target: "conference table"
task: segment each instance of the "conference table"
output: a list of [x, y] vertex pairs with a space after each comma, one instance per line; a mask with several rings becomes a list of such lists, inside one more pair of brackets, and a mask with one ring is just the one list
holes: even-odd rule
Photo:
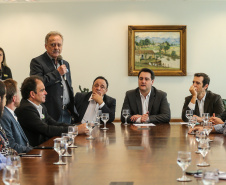
[[[69, 153], [71, 153], [73, 157], [63, 157], [63, 161], [67, 163], [66, 165], [54, 165], [53, 163], [59, 160], [58, 154], [52, 149], [35, 149], [29, 152], [29, 154], [41, 154], [41, 157], [21, 157], [20, 180], [21, 185], [35, 184], [46, 185], [68, 185], [72, 184], [81, 185], [146, 185], [150, 184], [155, 185], [168, 185], [181, 184], [185, 185], [202, 184], [202, 179], [189, 176], [192, 180], [191, 182], [178, 182], [176, 179], [182, 176], [182, 170], [177, 163], [177, 157], [178, 151], [190, 151], [192, 156], [192, 161], [187, 171], [203, 169], [195, 165], [203, 160], [201, 154], [196, 154], [197, 144], [194, 135], [187, 135], [188, 127], [179, 123], [161, 124], [150, 127], [137, 127], [133, 125], [124, 125], [120, 123], [106, 124], [109, 130], [105, 131], [96, 126], [92, 133], [94, 140], [87, 140], [88, 135], [80, 135], [75, 138], [75, 144], [79, 147], [69, 149]], [[226, 138], [221, 134], [211, 134], [209, 139], [212, 139], [211, 148], [205, 159], [209, 163], [211, 168], [215, 168], [226, 172]], [[40, 146], [53, 146], [53, 138], [50, 139]], [[220, 180], [219, 184], [226, 184], [226, 180]]]

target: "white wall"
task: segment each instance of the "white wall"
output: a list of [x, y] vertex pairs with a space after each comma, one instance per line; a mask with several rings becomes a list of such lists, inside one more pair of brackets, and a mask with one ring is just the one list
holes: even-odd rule
[[75, 92], [80, 90], [78, 88], [79, 83], [83, 87], [91, 87], [93, 79], [99, 75], [105, 76], [109, 81], [110, 85], [108, 94], [117, 99], [116, 119], [120, 117], [120, 112], [126, 90], [137, 88], [137, 77], [128, 77], [128, 25], [187, 25], [187, 68], [188, 76], [182, 77], [161, 77], [157, 76], [154, 85], [158, 88], [168, 93], [168, 100], [171, 106], [171, 112], [172, 118], [180, 118], [185, 95], [189, 95], [189, 88], [195, 72], [206, 72], [211, 77], [211, 81], [209, 89], [219, 94], [226, 99], [226, 88], [224, 84], [226, 66], [225, 62], [226, 36], [225, 32], [226, 28], [226, 2], [192, 2], [185, 1], [181, 2], [157, 1], [154, 2], [105, 2], [90, 3], [86, 2], [68, 3], [32, 3], [0, 4], [0, 47], [3, 47], [6, 53], [7, 61], [12, 70], [14, 78], [21, 84], [24, 78], [29, 75], [29, 64], [32, 58], [41, 54], [45, 51], [44, 46], [44, 38], [47, 33], [52, 30], [59, 30], [64, 36], [64, 46], [62, 56], [69, 62], [71, 66], [73, 85]]

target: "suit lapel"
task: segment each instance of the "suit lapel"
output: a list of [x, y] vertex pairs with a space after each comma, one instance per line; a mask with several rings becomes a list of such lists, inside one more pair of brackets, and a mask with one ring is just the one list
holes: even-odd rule
[[207, 113], [208, 112], [207, 108], [208, 109], [210, 101], [209, 94], [209, 92], [207, 92], [204, 103], [204, 113]]
[[[200, 113], [198, 103], [196, 99], [195, 112], [195, 113], [197, 116], [201, 116]], [[194, 113], [193, 112], [193, 114], [194, 114]]]
[[14, 124], [17, 129], [17, 130], [21, 135], [26, 142], [28, 142], [28, 140], [20, 125], [19, 124], [18, 120], [17, 122], [16, 120], [13, 116], [6, 107], [5, 110], [6, 110], [6, 114], [8, 114], [11, 119], [15, 124]]
[[79, 106], [81, 106], [81, 114], [79, 115], [81, 118], [81, 120], [84, 116], [86, 111], [89, 104], [89, 99], [91, 95], [92, 92], [89, 92], [89, 93], [85, 95], [84, 99], [85, 100], [80, 102], [83, 103]]
[[152, 108], [152, 107], [154, 103], [155, 99], [155, 91], [153, 87], [151, 89], [151, 94], [150, 95], [148, 109], [150, 115]]
[[138, 112], [141, 116], [142, 114], [142, 106], [140, 94], [139, 89], [137, 89], [136, 94], [136, 103], [138, 108]]
[[49, 57], [47, 53], [47, 52], [44, 53], [45, 61], [48, 61], [45, 63], [49, 69], [49, 71], [51, 71], [55, 70], [55, 68], [53, 62]]

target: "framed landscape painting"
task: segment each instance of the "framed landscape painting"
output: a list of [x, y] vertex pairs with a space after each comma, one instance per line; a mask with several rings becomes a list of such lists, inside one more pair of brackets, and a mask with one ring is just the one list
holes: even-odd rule
[[128, 26], [128, 62], [128, 76], [137, 76], [141, 68], [148, 68], [154, 71], [156, 76], [186, 76], [186, 25], [174, 25], [170, 26]]

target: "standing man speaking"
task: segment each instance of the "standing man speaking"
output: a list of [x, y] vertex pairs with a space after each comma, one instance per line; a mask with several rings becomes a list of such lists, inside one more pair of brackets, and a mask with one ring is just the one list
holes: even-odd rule
[[53, 118], [58, 122], [71, 123], [71, 118], [77, 116], [77, 112], [74, 105], [73, 94], [73, 89], [72, 87], [70, 67], [68, 62], [62, 59], [61, 55], [63, 43], [63, 37], [61, 33], [55, 31], [51, 31], [46, 35], [45, 40], [45, 44], [46, 52], [38, 57], [32, 59], [30, 65], [30, 75], [37, 75], [42, 77], [44, 84], [46, 88], [47, 94], [45, 105], [47, 109], [49, 115]]

